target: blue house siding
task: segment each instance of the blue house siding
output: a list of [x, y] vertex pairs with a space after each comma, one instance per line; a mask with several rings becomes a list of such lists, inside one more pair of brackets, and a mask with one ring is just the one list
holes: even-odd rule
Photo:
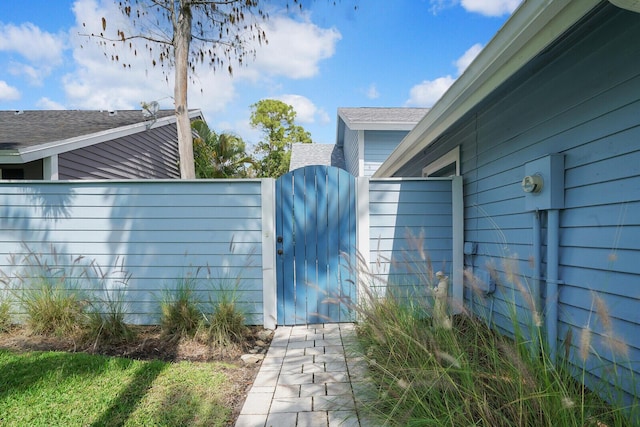
[[378, 275], [377, 287], [389, 284], [389, 288], [402, 297], [428, 294], [427, 287], [435, 286], [433, 274], [439, 270], [449, 275], [452, 263], [452, 187], [451, 180], [371, 180], [369, 184], [370, 258], [372, 272]]
[[[532, 213], [527, 211], [520, 183], [525, 173], [524, 164], [552, 153], [563, 153], [565, 160], [565, 204], [560, 213], [559, 303], [558, 352], [564, 354], [563, 342], [571, 335], [569, 358], [578, 372], [584, 365], [577, 353], [577, 342], [584, 327], [589, 326], [595, 336], [592, 342], [593, 353], [587, 363], [593, 377], [618, 384], [627, 395], [640, 395], [640, 315], [640, 223], [640, 45], [632, 41], [640, 39], [640, 15], [624, 11], [604, 2], [586, 20], [529, 64], [419, 155], [400, 169], [396, 176], [419, 176], [422, 168], [457, 145], [461, 146], [461, 172], [464, 177], [465, 209], [465, 240], [477, 243], [477, 255], [467, 257], [467, 264], [475, 273], [495, 269], [499, 277], [498, 289], [493, 296], [473, 301], [476, 312], [489, 316], [504, 333], [512, 330], [508, 302], [515, 300], [521, 319], [526, 322], [529, 309], [518, 283], [526, 290], [531, 285], [533, 252]], [[605, 373], [595, 353], [606, 362], [631, 360], [618, 365], [618, 374], [614, 376]], [[611, 328], [596, 313], [595, 296], [607, 305]], [[612, 354], [605, 335], [613, 334], [627, 354]], [[546, 267], [545, 242], [543, 237], [542, 272]]]
[[240, 277], [240, 302], [250, 324], [262, 324], [263, 317], [262, 260], [261, 256], [262, 228], [261, 181], [223, 182], [138, 181], [134, 182], [96, 182], [3, 184], [0, 188], [0, 269], [9, 277], [19, 272], [18, 264], [29, 249], [51, 264], [54, 258], [71, 267], [75, 258], [82, 255], [88, 264], [93, 260], [106, 272], [120, 264], [131, 277], [126, 290], [131, 322], [144, 324], [157, 323], [159, 310], [158, 303], [163, 289], [175, 287], [180, 280], [190, 276], [208, 280], [197, 281], [199, 290], [205, 292], [212, 286], [216, 287]]
[[343, 147], [346, 166], [346, 170], [350, 173], [355, 176], [359, 176], [359, 155], [360, 157], [359, 148], [359, 131], [353, 130], [346, 128], [344, 136], [344, 143]]
[[382, 163], [388, 158], [391, 153], [398, 145], [408, 131], [375, 131], [365, 130], [364, 133], [365, 142], [364, 147], [364, 176], [372, 176]]

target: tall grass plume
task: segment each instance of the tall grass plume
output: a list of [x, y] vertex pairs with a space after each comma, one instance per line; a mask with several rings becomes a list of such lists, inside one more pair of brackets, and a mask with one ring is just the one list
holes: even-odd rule
[[[406, 283], [399, 283], [371, 271], [359, 256], [357, 265], [353, 266], [359, 279], [359, 301], [350, 307], [358, 316], [358, 350], [368, 362], [369, 380], [373, 382], [369, 395], [362, 396], [361, 406], [382, 425], [517, 426], [549, 425], [558, 426], [631, 426], [628, 408], [607, 403], [597, 394], [586, 389], [564, 364], [549, 359], [539, 317], [534, 314], [523, 316], [522, 310], [515, 306], [516, 297], [509, 298], [513, 307], [505, 310], [513, 317], [514, 332], [511, 337], [492, 331], [490, 321], [463, 308], [459, 314], [451, 315], [451, 298], [447, 299], [447, 308], [437, 303], [438, 293], [434, 282], [416, 282], [416, 293], [405, 292]], [[509, 288], [522, 294], [516, 299], [524, 302], [524, 307], [535, 314], [540, 311], [522, 277], [512, 265], [503, 268], [511, 282]], [[591, 330], [584, 327], [580, 336], [578, 356], [585, 361], [593, 350]], [[405, 268], [408, 272], [425, 269], [428, 256], [420, 255], [413, 266]], [[442, 328], [443, 309], [451, 319], [451, 328]], [[604, 312], [599, 314], [605, 327], [610, 324]], [[464, 272], [468, 282], [478, 280], [469, 272]], [[476, 291], [477, 300], [490, 298]], [[496, 268], [491, 274], [505, 278]], [[425, 294], [424, 288], [437, 291]], [[605, 306], [596, 302], [596, 308]], [[371, 265], [384, 265], [377, 261]]]

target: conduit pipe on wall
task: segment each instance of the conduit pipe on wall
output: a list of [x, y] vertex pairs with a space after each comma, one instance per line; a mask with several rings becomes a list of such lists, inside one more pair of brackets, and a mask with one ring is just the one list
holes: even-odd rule
[[541, 298], [539, 290], [541, 264], [539, 264], [541, 227], [540, 211], [547, 211], [547, 244], [545, 322], [548, 349], [551, 360], [555, 362], [556, 358], [558, 322], [559, 256], [559, 223], [560, 209], [564, 209], [564, 154], [550, 154], [525, 164], [525, 175], [522, 181], [522, 187], [525, 193], [525, 208], [535, 214], [533, 223], [534, 233], [534, 256], [536, 260], [534, 267], [534, 284], [531, 289], [535, 301], [539, 302]]
[[547, 338], [549, 349], [549, 355], [552, 362], [556, 362], [557, 344], [558, 305], [559, 273], [559, 215], [560, 211], [556, 209], [552, 209], [548, 211], [547, 220], [547, 266], [546, 289], [546, 322]]
[[541, 238], [541, 212], [537, 209], [533, 214], [533, 268], [532, 287], [531, 291], [533, 295], [533, 301], [536, 309], [540, 314], [541, 310], [541, 293], [540, 289], [541, 271], [541, 267], [542, 263], [541, 258], [542, 251]]
[[542, 309], [541, 286], [540, 288], [542, 262], [541, 257], [542, 253], [541, 230], [541, 212], [537, 210], [533, 212], [533, 261], [533, 274], [531, 288], [530, 293], [531, 291], [534, 306], [536, 313], [532, 314], [536, 323], [535, 326], [536, 329], [532, 332], [536, 335], [531, 337], [532, 346], [531, 351], [533, 356], [536, 358], [540, 351], [539, 332], [539, 327], [542, 327], [538, 323], [542, 317]]

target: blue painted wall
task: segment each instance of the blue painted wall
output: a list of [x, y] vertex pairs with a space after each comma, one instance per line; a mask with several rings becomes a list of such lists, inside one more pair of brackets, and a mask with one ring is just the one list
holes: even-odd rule
[[[465, 240], [478, 243], [478, 255], [467, 257], [466, 264], [476, 272], [494, 269], [499, 277], [498, 292], [485, 300], [476, 299], [474, 306], [477, 312], [492, 317], [497, 327], [507, 333], [512, 330], [508, 309], [514, 300], [521, 319], [526, 322], [529, 309], [522, 297], [522, 287], [527, 290], [531, 283], [532, 261], [537, 255], [532, 252], [532, 213], [526, 212], [524, 197], [520, 184], [526, 163], [552, 153], [565, 154], [565, 206], [560, 215], [560, 273], [558, 347], [561, 356], [565, 350], [577, 372], [584, 366], [576, 348], [582, 331], [587, 325], [592, 331], [592, 351], [586, 364], [588, 384], [599, 378], [619, 385], [627, 397], [640, 395], [640, 195], [640, 43], [640, 15], [624, 11], [604, 2], [588, 19], [543, 53], [466, 117], [447, 131], [443, 137], [401, 169], [397, 176], [420, 176], [421, 169], [459, 144], [461, 148], [461, 172], [464, 177], [465, 209]], [[614, 361], [619, 363], [617, 375], [608, 374], [604, 365]], [[609, 317], [599, 316], [594, 301], [603, 301]], [[543, 273], [546, 261], [543, 254]]]
[[[390, 289], [402, 298], [409, 296], [423, 300], [429, 294], [428, 290], [434, 286], [434, 272], [442, 271], [449, 276], [452, 260], [452, 187], [451, 180], [395, 180], [371, 180], [369, 184], [370, 236], [370, 270], [378, 276], [374, 286], [383, 287], [388, 284]], [[376, 291], [382, 293], [383, 288]]]
[[408, 132], [409, 131], [372, 131], [368, 130], [364, 132], [364, 167], [363, 176], [371, 177], [381, 165], [389, 156]]
[[345, 159], [346, 166], [346, 170], [350, 173], [355, 176], [360, 176], [359, 165], [359, 156], [358, 131], [346, 128], [344, 134], [344, 143], [343, 147]]
[[[131, 276], [126, 290], [131, 322], [145, 324], [158, 322], [158, 301], [164, 288], [175, 287], [178, 281], [187, 277], [198, 278], [197, 285], [206, 299], [209, 295], [209, 290], [239, 278], [241, 286], [239, 300], [250, 324], [263, 324], [261, 245], [262, 239], [261, 182], [248, 181], [188, 182], [172, 181], [3, 183], [0, 187], [0, 268], [5, 276], [11, 277], [25, 269], [20, 265], [29, 250], [37, 253], [40, 261], [60, 264], [77, 274], [80, 266], [95, 261], [106, 273], [120, 266]], [[118, 287], [117, 281], [110, 281], [109, 286]], [[74, 263], [78, 256], [84, 256], [83, 260]]]

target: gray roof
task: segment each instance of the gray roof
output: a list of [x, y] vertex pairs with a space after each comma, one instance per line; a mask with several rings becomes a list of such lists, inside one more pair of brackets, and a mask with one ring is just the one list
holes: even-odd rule
[[338, 115], [344, 119], [347, 124], [360, 124], [371, 123], [382, 124], [380, 123], [397, 124], [403, 123], [412, 124], [417, 124], [429, 110], [428, 108], [386, 108], [364, 107], [358, 108], [338, 108]]
[[292, 145], [289, 171], [306, 166], [318, 165], [335, 166], [346, 170], [345, 163], [344, 154], [342, 149], [334, 144], [304, 143], [297, 143]]
[[[140, 110], [97, 111], [79, 110], [46, 110], [28, 111], [0, 111], [0, 149], [15, 149], [92, 134], [117, 128], [140, 123], [147, 121]], [[176, 114], [174, 110], [160, 110], [157, 114], [158, 119]]]

